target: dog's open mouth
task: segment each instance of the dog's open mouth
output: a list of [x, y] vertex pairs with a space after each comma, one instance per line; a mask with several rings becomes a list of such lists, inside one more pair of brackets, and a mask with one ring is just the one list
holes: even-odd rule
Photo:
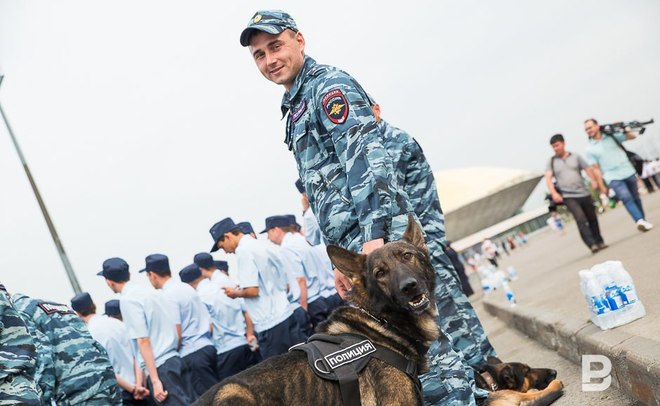
[[430, 303], [430, 301], [427, 295], [428, 294], [420, 294], [412, 298], [408, 303], [410, 307], [413, 311], [418, 311], [425, 310], [428, 306]]

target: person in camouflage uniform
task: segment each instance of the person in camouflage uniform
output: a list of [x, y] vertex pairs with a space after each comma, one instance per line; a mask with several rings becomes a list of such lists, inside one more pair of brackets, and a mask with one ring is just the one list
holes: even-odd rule
[[[384, 147], [392, 160], [392, 165], [396, 172], [399, 186], [405, 191], [426, 235], [426, 241], [438, 279], [435, 294], [443, 330], [450, 333], [454, 347], [461, 350], [468, 365], [481, 372], [487, 363], [487, 357], [496, 355], [472, 306], [461, 288], [461, 282], [449, 258], [445, 253], [447, 244], [445, 234], [444, 219], [436, 187], [433, 173], [420, 145], [412, 136], [382, 119], [380, 106], [369, 95], [369, 101], [380, 131]], [[463, 341], [466, 333], [470, 335], [470, 342]], [[457, 330], [463, 333], [456, 334]]]
[[22, 405], [37, 406], [41, 404], [39, 395], [34, 377], [36, 361], [36, 350], [34, 342], [18, 312], [14, 307], [4, 286], [0, 282], [0, 405]]
[[112, 367], [105, 349], [91, 337], [84, 323], [68, 306], [32, 298], [21, 294], [14, 294], [12, 299], [29, 329], [38, 342], [37, 347], [39, 355], [38, 364], [45, 364], [38, 377], [39, 385], [43, 388], [42, 403], [49, 405], [52, 399], [57, 405], [122, 405], [121, 399]]
[[[392, 162], [384, 145], [366, 93], [350, 75], [333, 67], [319, 64], [304, 53], [305, 40], [291, 17], [282, 11], [259, 11], [254, 15], [241, 35], [241, 45], [248, 46], [258, 68], [267, 79], [286, 88], [281, 107], [284, 116], [288, 113], [285, 142], [294, 155], [298, 166], [299, 176], [327, 242], [355, 251], [368, 253], [390, 241], [401, 239], [413, 208], [405, 191], [399, 188]], [[445, 282], [439, 270], [436, 280], [440, 289], [435, 292], [439, 310], [451, 312], [438, 317], [438, 324], [444, 332], [452, 335], [453, 342], [444, 334], [431, 347], [428, 354], [432, 371], [422, 377], [425, 404], [466, 405], [475, 403], [473, 371], [466, 360], [476, 360], [483, 365], [487, 356], [494, 353], [481, 329], [480, 338], [473, 335], [466, 320], [470, 315], [457, 309], [471, 307], [465, 296], [458, 304], [442, 286]], [[444, 255], [440, 255], [444, 267], [450, 263]]]

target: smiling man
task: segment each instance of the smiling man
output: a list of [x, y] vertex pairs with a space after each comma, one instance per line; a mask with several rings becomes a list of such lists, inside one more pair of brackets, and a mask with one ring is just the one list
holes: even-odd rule
[[[284, 87], [285, 91], [281, 105], [282, 113], [287, 116], [285, 144], [294, 154], [298, 167], [299, 178], [324, 236], [328, 242], [356, 252], [368, 253], [390, 241], [399, 240], [405, 230], [412, 207], [405, 192], [399, 188], [391, 159], [382, 141], [379, 127], [372, 111], [367, 94], [355, 79], [337, 68], [320, 64], [305, 54], [305, 39], [290, 15], [282, 11], [270, 10], [256, 12], [240, 36], [240, 44], [248, 48], [261, 74], [270, 81]], [[443, 336], [428, 351], [432, 371], [421, 377], [426, 404], [465, 405], [474, 403], [474, 387], [472, 367], [479, 369], [486, 365], [486, 358], [494, 352], [467, 298], [457, 289], [447, 289], [443, 277], [443, 264], [434, 261], [438, 288], [434, 296], [439, 310], [438, 324], [451, 338]], [[344, 296], [350, 288], [350, 283], [335, 272], [337, 289]], [[448, 292], [458, 292], [456, 297]]]

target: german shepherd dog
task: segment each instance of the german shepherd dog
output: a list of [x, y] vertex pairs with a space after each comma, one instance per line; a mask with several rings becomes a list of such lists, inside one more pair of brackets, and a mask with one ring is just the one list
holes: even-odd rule
[[[328, 253], [334, 265], [353, 282], [349, 298], [353, 306], [338, 307], [326, 321], [317, 326], [316, 332], [333, 335], [350, 333], [364, 336], [377, 346], [382, 346], [415, 362], [419, 374], [428, 371], [425, 354], [431, 343], [437, 339], [439, 332], [436, 322], [437, 311], [433, 297], [435, 276], [421, 230], [413, 219], [408, 225], [402, 240], [389, 243], [367, 255], [360, 255], [336, 246], [328, 246]], [[317, 377], [311, 367], [304, 351], [291, 351], [268, 359], [238, 374], [224, 380], [207, 391], [194, 405], [342, 405], [339, 383]], [[404, 372], [376, 358], [372, 358], [357, 377], [362, 405], [421, 405], [422, 400], [412, 379]]]
[[514, 362], [505, 363], [495, 357], [488, 357], [488, 363], [484, 371], [480, 373], [475, 373], [475, 382], [478, 387], [491, 392], [488, 398], [483, 404], [487, 405], [506, 406], [520, 405], [537, 406], [549, 405], [557, 399], [562, 396], [562, 383], [556, 379], [557, 371], [552, 369], [538, 368], [532, 368], [525, 364]]

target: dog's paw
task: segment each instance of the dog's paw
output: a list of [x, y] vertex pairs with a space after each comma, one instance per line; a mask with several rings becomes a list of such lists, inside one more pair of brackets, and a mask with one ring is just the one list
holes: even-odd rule
[[563, 389], [563, 384], [560, 380], [556, 379], [555, 379], [548, 385], [548, 389], [549, 389], [552, 391], [559, 391]]

